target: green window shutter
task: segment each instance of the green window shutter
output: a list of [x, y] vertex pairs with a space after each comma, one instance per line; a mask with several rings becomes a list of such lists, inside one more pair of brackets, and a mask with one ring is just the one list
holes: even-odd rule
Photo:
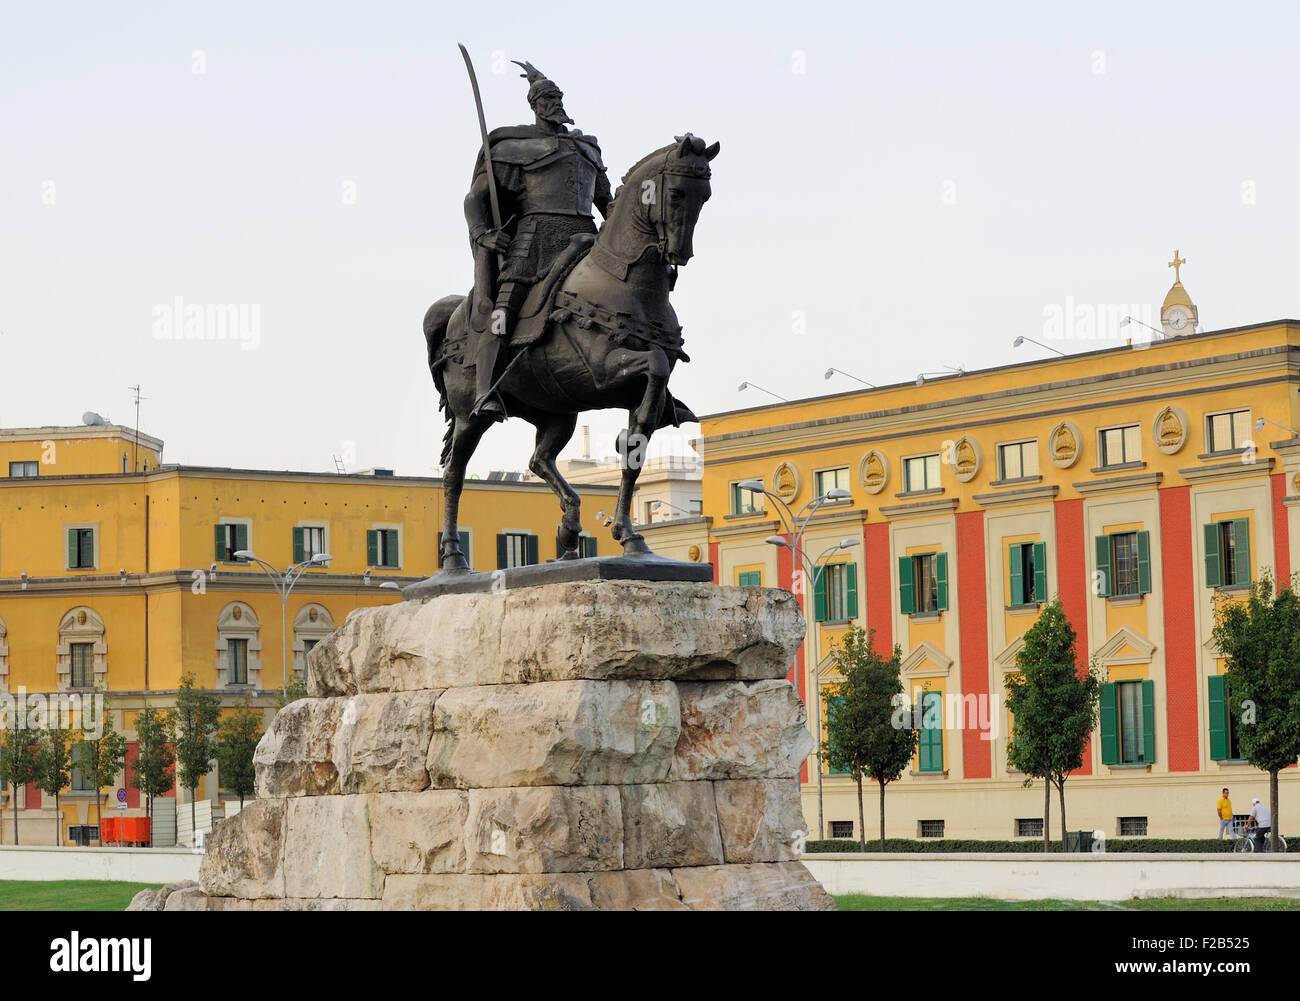
[[1010, 570], [1011, 589], [1010, 602], [1013, 606], [1025, 603], [1024, 590], [1022, 553], [1020, 544], [1011, 544], [1009, 548], [1008, 559]]
[[824, 568], [820, 575], [816, 576], [814, 599], [814, 618], [816, 622], [823, 622], [827, 620], [828, 612], [827, 606], [826, 577], [827, 572]]
[[849, 563], [845, 565], [846, 585], [846, 603], [847, 617], [851, 620], [856, 618], [858, 614], [858, 598], [856, 564]]
[[1045, 602], [1047, 598], [1046, 542], [1035, 542], [1033, 546], [1034, 574], [1033, 589], [1033, 601]]
[[948, 609], [948, 580], [947, 553], [938, 553], [934, 557], [937, 587], [937, 610], [943, 611]]
[[497, 546], [497, 561], [498, 569], [503, 569], [507, 567], [507, 538], [505, 534], [499, 534], [496, 536]]
[[236, 551], [245, 551], [249, 549], [248, 538], [248, 526], [244, 524], [236, 524], [235, 529], [236, 545], [235, 547]]
[[221, 524], [214, 525], [214, 560], [219, 562], [226, 560], [226, 535], [225, 526]]
[[[462, 554], [466, 559], [467, 562], [471, 562], [471, 556], [470, 533], [466, 531], [458, 531], [458, 537]], [[399, 552], [397, 545], [397, 531], [393, 529], [393, 551], [395, 554]]]
[[292, 563], [297, 564], [302, 562], [306, 559], [304, 545], [304, 529], [296, 526], [293, 530], [293, 550]]
[[1234, 570], [1234, 584], [1249, 584], [1252, 579], [1252, 572], [1250, 550], [1250, 539], [1249, 520], [1244, 518], [1233, 520], [1232, 529], [1236, 554]]
[[1108, 596], [1113, 593], [1111, 574], [1111, 549], [1109, 536], [1100, 535], [1095, 538], [1096, 570], [1100, 577], [1100, 589], [1098, 593], [1102, 596]]
[[[833, 745], [829, 738], [831, 731], [831, 720], [834, 713], [841, 709], [844, 702], [844, 696], [831, 696], [826, 701], [827, 721], [828, 751]], [[835, 769], [831, 767], [828, 762], [826, 768], [827, 774], [834, 775], [844, 775], [849, 774], [848, 769]]]
[[77, 568], [79, 564], [78, 532], [74, 529], [68, 529], [68, 566], [70, 569]]
[[366, 536], [367, 552], [367, 565], [375, 568], [378, 564], [378, 530], [367, 530]]
[[1205, 550], [1205, 563], [1206, 587], [1217, 587], [1222, 585], [1222, 565], [1220, 549], [1220, 536], [1218, 524], [1211, 523], [1203, 526], [1203, 530]]
[[530, 534], [525, 537], [525, 561], [527, 565], [534, 565], [539, 563], [539, 541], [537, 536]]
[[909, 557], [899, 557], [898, 563], [900, 612], [904, 614], [911, 614], [915, 612], [915, 592], [913, 559]]
[[1146, 594], [1151, 592], [1150, 544], [1148, 531], [1137, 531], [1139, 593]]
[[745, 572], [738, 575], [738, 586], [761, 586], [761, 572]]
[[1210, 758], [1219, 762], [1228, 758], [1226, 688], [1224, 676], [1218, 675], [1208, 677], [1208, 699], [1210, 734]]
[[[922, 725], [920, 729], [918, 744], [918, 770], [924, 772], [943, 771], [942, 734], [942, 717], [941, 696], [935, 692], [928, 692], [922, 694]], [[933, 727], [924, 726], [927, 716], [931, 715], [928, 711], [934, 703], [939, 703], [939, 726]]]
[[1117, 764], [1119, 760], [1118, 725], [1118, 691], [1116, 683], [1107, 683], [1102, 686], [1100, 704], [1101, 755], [1103, 764]]
[[1144, 763], [1150, 763], [1155, 761], [1155, 718], [1154, 681], [1147, 680], [1141, 683], [1142, 687], [1143, 734], [1144, 746]]

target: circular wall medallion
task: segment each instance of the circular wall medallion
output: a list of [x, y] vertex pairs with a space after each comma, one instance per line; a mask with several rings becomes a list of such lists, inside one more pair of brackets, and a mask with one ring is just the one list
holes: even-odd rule
[[1052, 428], [1047, 440], [1049, 456], [1054, 465], [1059, 468], [1069, 468], [1077, 462], [1082, 450], [1082, 435], [1077, 425], [1069, 421], [1061, 421]]
[[953, 443], [949, 458], [953, 471], [954, 477], [961, 482], [970, 482], [978, 473], [982, 464], [982, 454], [979, 443], [967, 436], [963, 436]]
[[1175, 454], [1185, 445], [1188, 435], [1188, 420], [1184, 411], [1173, 405], [1166, 405], [1156, 415], [1152, 424], [1152, 438], [1158, 450], [1165, 454]]
[[699, 562], [701, 558], [701, 547], [698, 545], [691, 545], [688, 551], [688, 555], [691, 562]]
[[787, 503], [791, 502], [798, 493], [800, 482], [800, 474], [795, 466], [788, 462], [782, 462], [774, 471], [771, 478], [771, 492]]
[[888, 459], [880, 450], [871, 450], [864, 455], [859, 466], [859, 478], [864, 490], [870, 494], [878, 494], [883, 490], [889, 480], [889, 464]]

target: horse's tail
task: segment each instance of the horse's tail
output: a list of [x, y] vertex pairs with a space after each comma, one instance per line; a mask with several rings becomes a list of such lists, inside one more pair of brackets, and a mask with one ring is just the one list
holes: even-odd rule
[[466, 297], [459, 295], [449, 295], [432, 304], [426, 313], [423, 324], [429, 368], [436, 388], [439, 394], [439, 408], [443, 413], [447, 425], [440, 462], [445, 466], [449, 458], [455, 429], [455, 416], [448, 401], [443, 374], [446, 360], [440, 357], [442, 346], [446, 338], [448, 321], [455, 310]]

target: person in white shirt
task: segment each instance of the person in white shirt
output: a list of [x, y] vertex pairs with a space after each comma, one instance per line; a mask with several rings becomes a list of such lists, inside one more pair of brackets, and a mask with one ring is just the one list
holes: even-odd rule
[[1254, 798], [1249, 816], [1248, 826], [1254, 831], [1257, 851], [1265, 851], [1269, 833], [1271, 832], [1272, 819], [1270, 810], [1258, 798]]

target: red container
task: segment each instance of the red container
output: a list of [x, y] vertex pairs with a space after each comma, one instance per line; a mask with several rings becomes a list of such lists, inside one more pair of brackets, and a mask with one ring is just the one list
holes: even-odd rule
[[150, 835], [150, 817], [122, 817], [121, 821], [122, 829], [122, 840], [128, 843], [144, 846], [149, 845]]
[[122, 818], [115, 816], [110, 816], [101, 819], [101, 845], [114, 844], [122, 841]]

